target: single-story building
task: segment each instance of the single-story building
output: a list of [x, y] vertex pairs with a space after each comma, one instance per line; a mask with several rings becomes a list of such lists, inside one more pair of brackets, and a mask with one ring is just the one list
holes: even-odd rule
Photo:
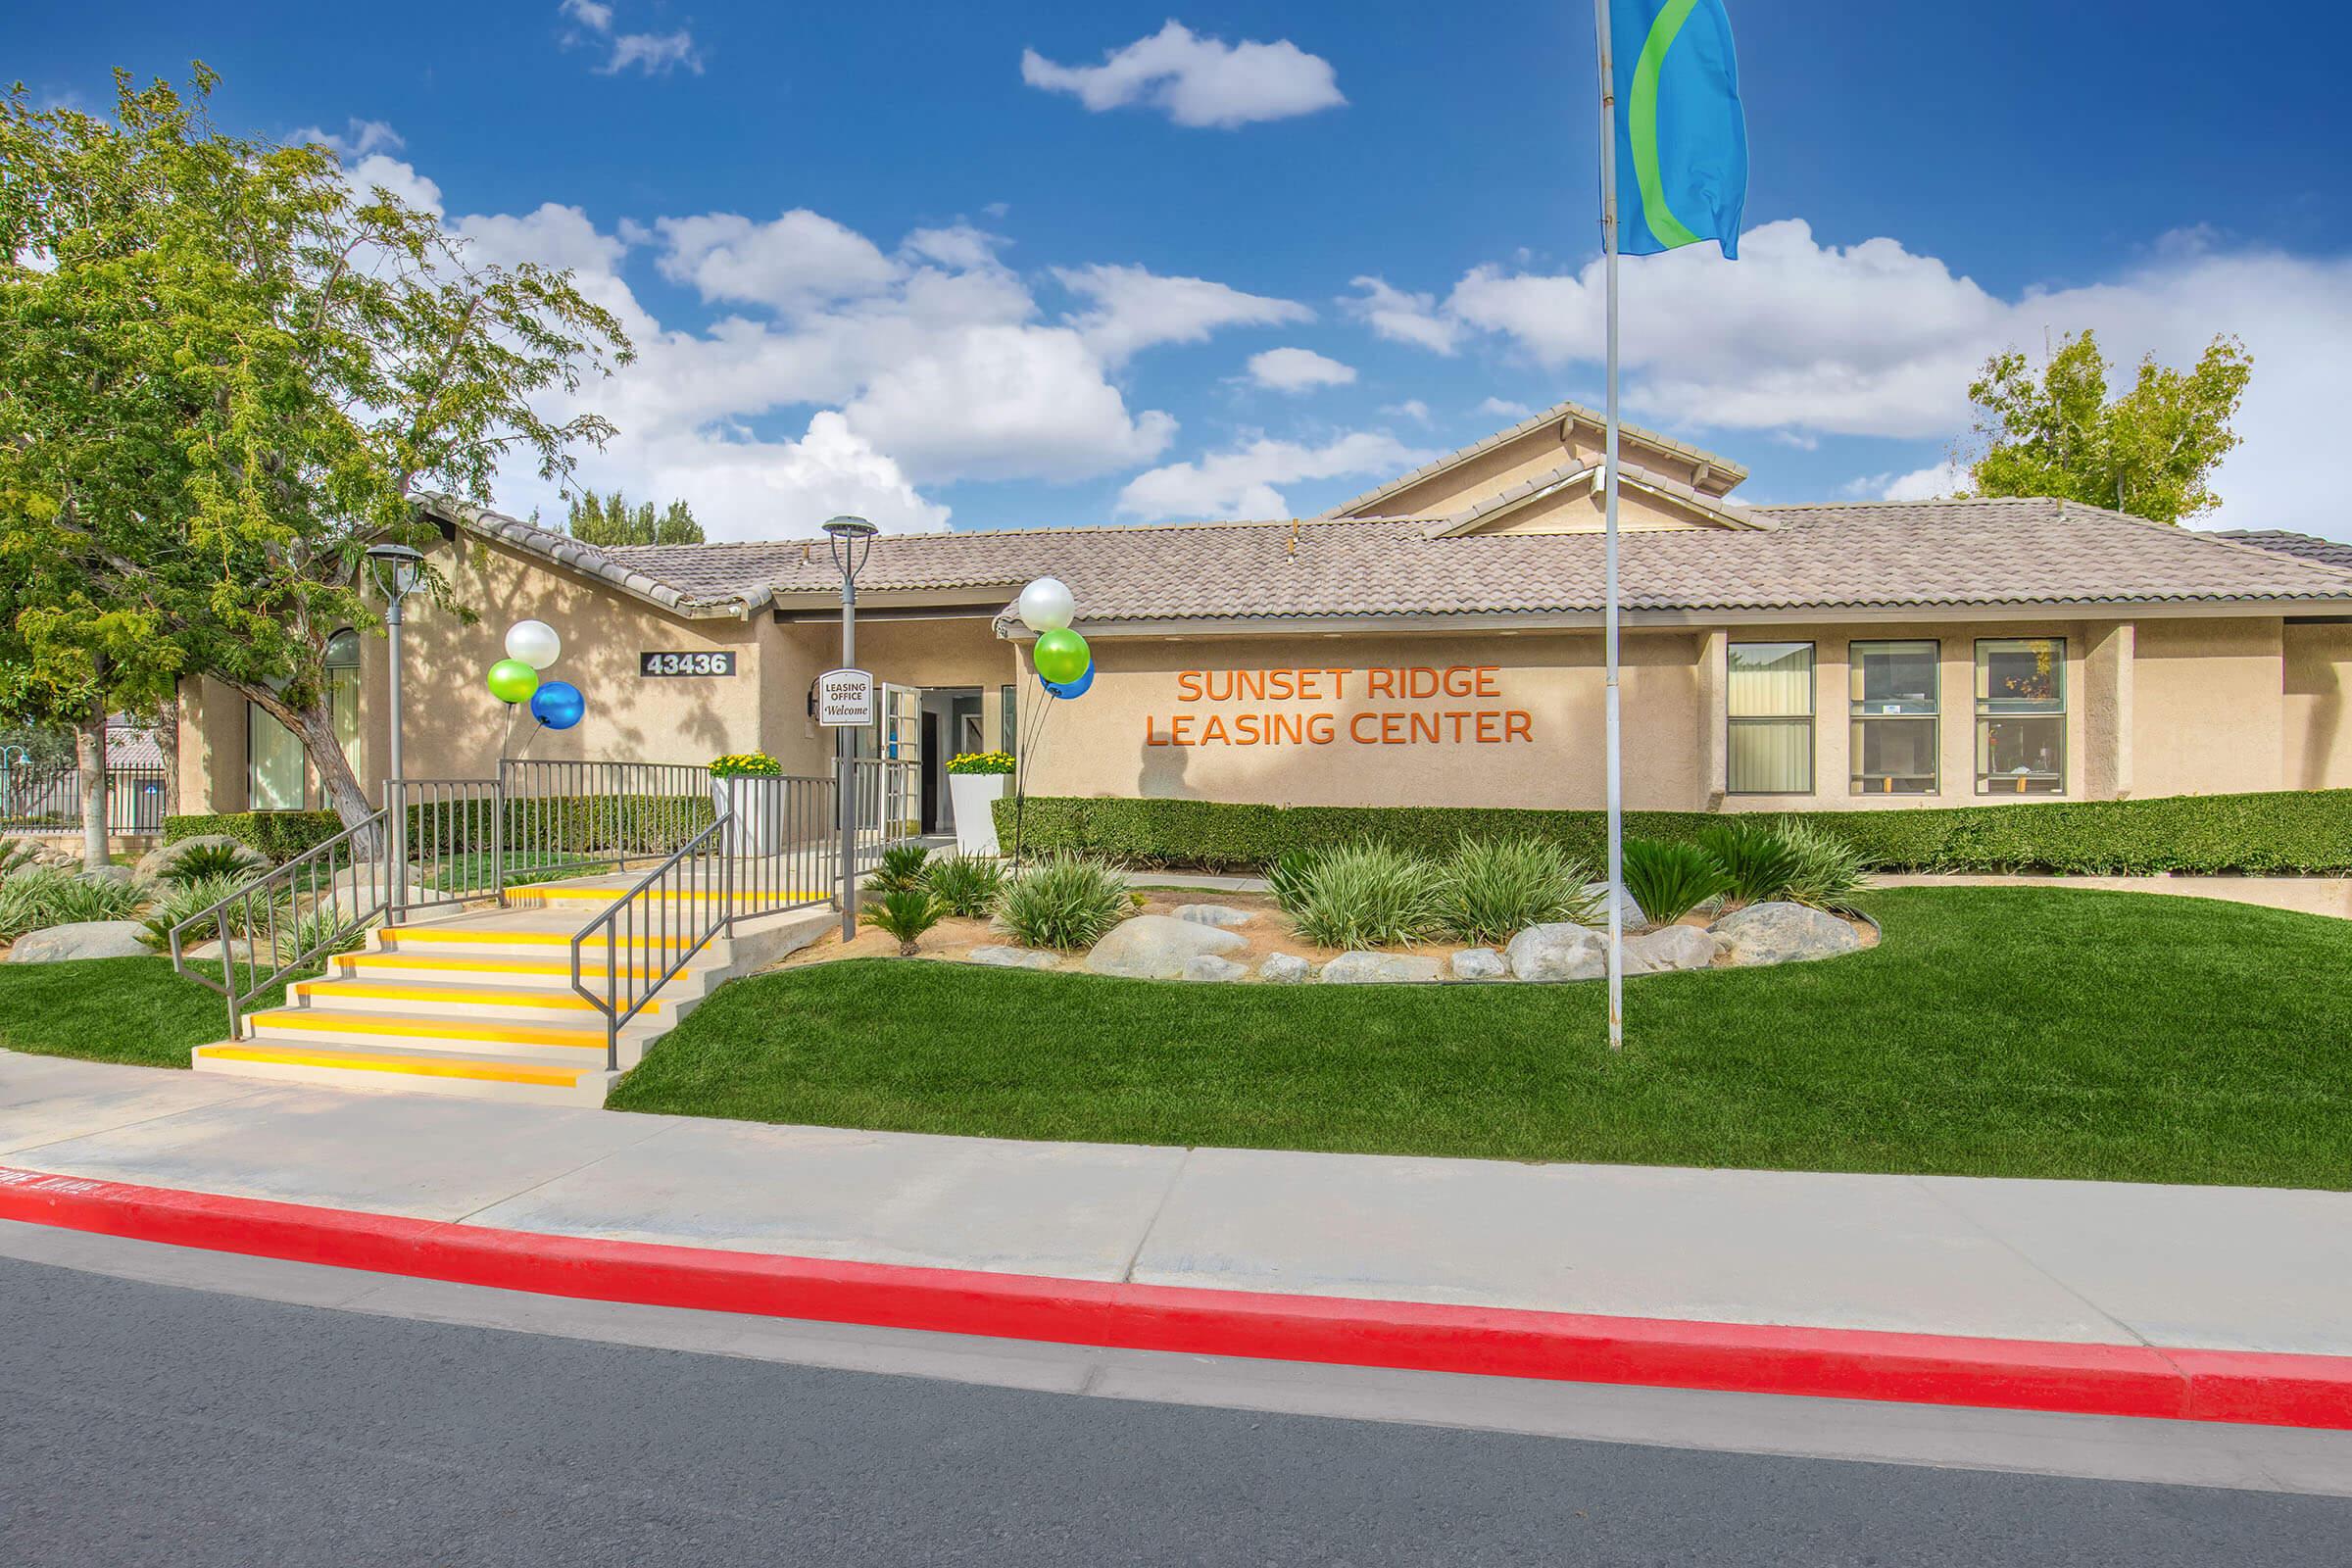
[[[1742, 506], [1740, 466], [1663, 435], [1626, 428], [1622, 474], [1626, 804], [1651, 809], [1892, 808], [2012, 800], [2101, 799], [2352, 786], [2352, 565], [2267, 536], [2224, 537], [2050, 499]], [[1592, 807], [1602, 801], [1600, 419], [1568, 402], [1308, 519], [893, 535], [875, 539], [858, 586], [858, 662], [884, 683], [883, 712], [859, 749], [921, 762], [924, 828], [949, 826], [942, 763], [956, 752], [1017, 748], [1044, 693], [1026, 671], [1027, 633], [1005, 612], [1025, 580], [1049, 573], [1070, 584], [1098, 670], [1090, 691], [1034, 724], [1023, 765], [1031, 792], [1308, 804]], [[509, 623], [535, 616], [562, 634], [561, 677], [586, 693], [584, 722], [529, 741], [530, 758], [702, 762], [720, 753], [767, 752], [796, 773], [826, 772], [832, 738], [813, 719], [814, 677], [838, 662], [839, 579], [823, 540], [598, 548], [492, 512], [436, 502], [441, 566], [474, 624], [411, 600], [405, 660], [409, 777], [485, 777], [525, 736], [480, 684]], [[207, 679], [184, 693], [182, 808], [221, 810], [318, 804], [298, 744], [266, 714]], [[387, 752], [386, 641], [354, 629], [331, 648], [336, 713], [360, 776], [378, 794]]]

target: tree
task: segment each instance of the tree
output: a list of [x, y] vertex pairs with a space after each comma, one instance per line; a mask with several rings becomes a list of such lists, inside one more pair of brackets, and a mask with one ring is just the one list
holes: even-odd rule
[[2132, 388], [2110, 402], [2107, 363], [2089, 330], [2065, 339], [2037, 375], [2016, 350], [1991, 357], [1968, 391], [1977, 410], [1976, 430], [1988, 443], [1971, 468], [1979, 495], [2053, 497], [2100, 506], [2168, 524], [2212, 510], [2221, 500], [2208, 484], [2212, 469], [2239, 441], [2230, 424], [2251, 376], [2252, 361], [2240, 340], [2217, 336], [2191, 370], [2174, 371], [2145, 357]]
[[[0, 116], [0, 568], [21, 579], [14, 635], [35, 656], [61, 666], [74, 647], [87, 648], [101, 676], [139, 688], [119, 705], [143, 710], [161, 704], [163, 674], [210, 673], [292, 729], [343, 820], [357, 823], [371, 809], [334, 736], [323, 665], [325, 641], [340, 626], [381, 623], [363, 583], [365, 549], [387, 539], [426, 548], [437, 541], [415, 498], [438, 490], [484, 504], [501, 464], [530, 464], [545, 480], [567, 482], [579, 445], [601, 446], [612, 427], [595, 413], [543, 413], [541, 403], [571, 404], [585, 377], [630, 357], [617, 319], [577, 293], [567, 272], [477, 262], [463, 241], [384, 189], [355, 190], [329, 148], [274, 146], [219, 132], [206, 114], [216, 75], [199, 63], [185, 96], [162, 80], [140, 89], [120, 72], [115, 118], [31, 109], [20, 85]], [[447, 580], [428, 570], [426, 588], [451, 609]]]
[[651, 502], [630, 508], [617, 489], [602, 499], [591, 492], [569, 502], [567, 518], [568, 532], [581, 542], [601, 546], [697, 544], [706, 539], [702, 528], [684, 500], [673, 500], [658, 517]]

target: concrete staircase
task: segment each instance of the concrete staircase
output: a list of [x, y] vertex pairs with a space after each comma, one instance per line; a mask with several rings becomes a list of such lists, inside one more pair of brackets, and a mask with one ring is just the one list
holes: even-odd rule
[[[284, 1005], [248, 1014], [244, 1038], [195, 1048], [191, 1064], [199, 1071], [355, 1088], [598, 1106], [615, 1073], [608, 1068], [605, 1015], [571, 988], [570, 944], [578, 929], [635, 883], [632, 874], [575, 878], [511, 891], [507, 907], [482, 906], [373, 930], [361, 951], [334, 956], [324, 977], [293, 983]], [[742, 920], [732, 937], [715, 937], [659, 991], [619, 1036], [619, 1070], [624, 1072], [720, 982], [767, 964], [818, 939], [839, 917], [830, 907], [817, 906]], [[616, 962], [644, 985], [661, 974], [701, 925], [713, 892], [680, 891], [663, 895], [674, 906], [668, 935], [650, 896], [638, 915], [639, 934]], [[583, 952], [583, 983], [598, 988], [606, 980], [601, 937]]]

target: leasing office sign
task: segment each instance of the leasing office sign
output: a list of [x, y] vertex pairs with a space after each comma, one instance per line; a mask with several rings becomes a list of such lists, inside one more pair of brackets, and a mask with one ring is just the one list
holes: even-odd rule
[[1146, 745], [1184, 747], [1285, 745], [1503, 745], [1533, 741], [1531, 711], [1508, 707], [1502, 696], [1500, 666], [1385, 666], [1377, 667], [1308, 667], [1178, 671], [1173, 711], [1146, 716]]
[[839, 668], [824, 673], [817, 678], [815, 689], [817, 723], [829, 727], [863, 727], [875, 722], [875, 680], [870, 672], [853, 668]]

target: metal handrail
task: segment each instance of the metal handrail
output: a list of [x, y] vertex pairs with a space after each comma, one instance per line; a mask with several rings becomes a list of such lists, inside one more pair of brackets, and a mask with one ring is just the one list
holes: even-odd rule
[[[393, 863], [386, 847], [390, 812], [380, 810], [240, 887], [237, 891], [171, 927], [169, 941], [175, 972], [220, 992], [227, 1000], [230, 1039], [239, 1038], [249, 1004], [272, 985], [386, 912], [393, 902]], [[220, 983], [189, 967], [182, 934], [213, 922], [221, 952], [222, 977]], [[310, 940], [302, 938], [304, 917], [336, 907], [343, 872], [348, 870], [352, 911], [314, 927]], [[272, 968], [258, 976], [259, 928], [266, 923]], [[238, 949], [242, 946], [248, 984], [238, 984]], [[362, 866], [368, 867], [367, 903], [362, 905]], [[281, 912], [291, 929], [280, 930]]]
[[[730, 857], [710, 853], [713, 841], [723, 843], [732, 825], [732, 813], [723, 812], [581, 928], [570, 943], [572, 989], [606, 1018], [608, 1070], [618, 1072], [618, 1034], [678, 972], [719, 933], [731, 928], [733, 912], [733, 862]], [[681, 946], [661, 974], [639, 990], [640, 967], [635, 956], [656, 934], [650, 916], [641, 934], [636, 906], [648, 890], [677, 875], [681, 867], [716, 863], [718, 891], [694, 926], [692, 942]], [[669, 953], [673, 924], [684, 925], [697, 900], [651, 900], [659, 916], [659, 940], [651, 944], [657, 953]], [[582, 950], [601, 926], [605, 935], [604, 996], [600, 997], [583, 982]], [[620, 934], [624, 915], [630, 937], [624, 946]], [[677, 922], [672, 920], [673, 908], [686, 904]], [[684, 891], [696, 891], [690, 880]]]

